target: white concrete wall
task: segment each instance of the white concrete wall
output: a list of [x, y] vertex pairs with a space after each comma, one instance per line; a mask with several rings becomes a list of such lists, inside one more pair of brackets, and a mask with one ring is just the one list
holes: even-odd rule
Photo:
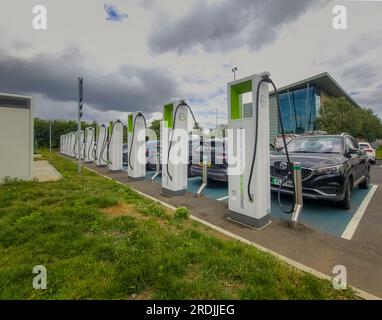
[[[18, 96], [12, 96], [0, 94], [0, 182], [6, 177], [25, 179], [31, 178], [32, 174], [33, 148], [33, 125], [32, 108], [23, 108], [16, 105], [1, 103], [2, 99], [13, 99], [17, 100]], [[31, 104], [29, 101], [29, 107]]]

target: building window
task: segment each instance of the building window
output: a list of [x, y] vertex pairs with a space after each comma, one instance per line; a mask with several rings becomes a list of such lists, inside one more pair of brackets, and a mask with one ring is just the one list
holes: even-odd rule
[[283, 123], [285, 133], [289, 133], [302, 134], [308, 131], [315, 130], [315, 120], [319, 113], [319, 103], [320, 105], [319, 91], [314, 87], [302, 88], [304, 89], [293, 90], [280, 94], [280, 100], [281, 116]]

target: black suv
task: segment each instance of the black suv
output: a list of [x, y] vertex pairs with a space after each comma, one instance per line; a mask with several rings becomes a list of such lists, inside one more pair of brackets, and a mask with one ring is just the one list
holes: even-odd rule
[[[335, 135], [299, 136], [287, 144], [291, 162], [300, 162], [302, 169], [302, 180], [303, 194], [304, 198], [321, 199], [337, 202], [341, 208], [350, 209], [352, 192], [356, 186], [363, 188], [369, 188], [370, 180], [370, 167], [367, 155], [361, 150], [356, 140], [349, 135], [346, 134]], [[283, 178], [288, 174], [285, 151], [282, 149], [271, 154], [271, 187], [272, 191], [278, 191]], [[288, 181], [281, 187], [281, 192], [292, 194], [292, 181]]]

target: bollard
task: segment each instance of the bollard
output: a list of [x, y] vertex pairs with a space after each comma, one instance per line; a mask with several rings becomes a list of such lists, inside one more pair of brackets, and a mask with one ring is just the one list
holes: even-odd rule
[[197, 192], [197, 197], [201, 197], [202, 193], [206, 187], [207, 185], [207, 157], [205, 156], [203, 157], [202, 168], [202, 183]]
[[303, 206], [303, 199], [302, 184], [301, 163], [299, 162], [294, 162], [293, 165], [293, 176], [296, 195], [295, 193], [295, 205], [292, 213], [291, 220], [293, 226], [297, 226], [300, 213], [301, 213]]
[[154, 181], [157, 176], [161, 173], [160, 168], [160, 154], [158, 151], [157, 155], [156, 168], [156, 172], [152, 178], [152, 181]]

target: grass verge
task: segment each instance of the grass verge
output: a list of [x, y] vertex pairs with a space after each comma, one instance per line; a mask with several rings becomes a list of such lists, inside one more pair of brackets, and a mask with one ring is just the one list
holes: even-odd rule
[[[227, 238], [200, 224], [187, 219], [188, 211], [182, 207], [175, 213], [121, 185], [85, 170], [82, 176], [77, 176], [75, 163], [40, 149], [43, 155], [63, 176], [63, 180], [45, 183], [10, 181], [0, 187], [0, 299], [205, 299], [351, 299], [356, 297], [351, 290], [334, 290], [330, 282], [319, 279], [290, 267], [273, 256], [241, 243]], [[32, 286], [33, 275], [32, 270], [35, 265], [43, 265], [47, 268], [48, 281], [47, 290], [35, 290]]]
[[379, 147], [376, 151], [376, 159], [381, 160], [382, 160], [382, 147]]

